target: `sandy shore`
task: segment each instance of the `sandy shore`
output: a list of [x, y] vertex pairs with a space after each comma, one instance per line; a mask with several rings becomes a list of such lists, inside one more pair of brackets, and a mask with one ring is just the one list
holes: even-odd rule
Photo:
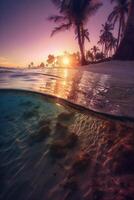
[[91, 64], [87, 66], [80, 67], [80, 70], [83, 70], [92, 72], [96, 73], [112, 75], [125, 76], [134, 76], [134, 61], [107, 61], [109, 62], [105, 62], [96, 64]]

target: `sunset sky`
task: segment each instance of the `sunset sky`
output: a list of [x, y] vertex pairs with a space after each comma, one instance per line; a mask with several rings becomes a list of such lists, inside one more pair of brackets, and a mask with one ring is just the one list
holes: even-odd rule
[[[48, 54], [60, 54], [66, 50], [70, 52], [78, 50], [77, 41], [74, 40], [74, 34], [73, 30], [71, 31], [61, 32], [57, 34], [51, 38], [50, 35], [54, 25], [53, 23], [48, 21], [47, 18], [52, 14], [56, 14], [57, 10], [51, 2], [50, 0], [0, 0], [0, 66], [17, 66], [24, 67], [28, 65], [32, 61], [36, 64], [40, 64], [40, 62], [44, 62]], [[92, 16], [87, 25], [87, 27], [89, 30], [91, 43], [86, 44], [87, 49], [97, 42], [99, 38], [99, 32], [101, 28], [101, 24], [105, 22], [108, 15], [111, 11], [112, 7], [109, 0], [101, 0], [104, 4], [94, 16]]]

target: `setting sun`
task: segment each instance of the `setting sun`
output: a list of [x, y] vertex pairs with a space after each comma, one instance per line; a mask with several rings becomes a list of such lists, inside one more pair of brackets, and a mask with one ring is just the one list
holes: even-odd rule
[[70, 61], [71, 60], [67, 57], [63, 57], [63, 64], [65, 65], [69, 65]]

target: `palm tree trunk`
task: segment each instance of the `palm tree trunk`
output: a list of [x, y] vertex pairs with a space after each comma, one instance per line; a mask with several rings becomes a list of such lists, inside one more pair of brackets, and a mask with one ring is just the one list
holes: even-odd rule
[[104, 47], [104, 51], [105, 59], [107, 57], [106, 52], [106, 41]]
[[131, 0], [129, 14], [128, 20], [124, 36], [119, 46], [119, 48], [118, 48], [114, 57], [114, 59], [121, 60], [134, 60], [134, 0]]
[[117, 44], [117, 49], [119, 46], [121, 33], [121, 24], [122, 18], [120, 16], [119, 25], [118, 35]]
[[81, 56], [81, 63], [82, 65], [86, 64], [86, 60], [84, 50], [84, 46], [82, 37], [84, 36], [81, 36], [81, 28], [79, 24], [77, 26], [78, 40], [78, 42], [80, 50]]
[[102, 45], [102, 52], [104, 55], [104, 50], [105, 46], [104, 48], [104, 42]]

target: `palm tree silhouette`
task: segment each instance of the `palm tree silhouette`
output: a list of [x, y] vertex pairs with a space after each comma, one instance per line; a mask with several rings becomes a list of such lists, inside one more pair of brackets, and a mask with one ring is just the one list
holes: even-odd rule
[[92, 55], [93, 53], [94, 60], [96, 60], [96, 55], [100, 50], [98, 47], [94, 45], [91, 49]]
[[51, 55], [48, 55], [47, 61], [48, 65], [53, 65], [55, 61], [55, 56], [50, 54]]
[[86, 59], [89, 61], [93, 62], [94, 60], [94, 55], [93, 54], [89, 49], [86, 53]]
[[85, 64], [86, 63], [84, 47], [85, 38], [88, 38], [87, 31], [87, 29], [85, 29], [85, 25], [89, 17], [95, 13], [102, 4], [97, 2], [93, 0], [61, 0], [52, 0], [52, 1], [57, 7], [59, 11], [60, 15], [54, 15], [48, 18], [51, 20], [55, 22], [55, 23], [59, 23], [59, 26], [55, 27], [55, 28], [52, 32], [51, 36], [52, 36], [57, 32], [67, 30], [73, 27], [77, 38], [81, 55], [81, 64]]
[[108, 48], [109, 57], [112, 57], [113, 54], [115, 54], [117, 45], [117, 38], [115, 38], [112, 34], [111, 37], [109, 41]]
[[30, 63], [31, 67], [31, 69], [34, 65], [34, 63], [33, 62]]
[[129, 6], [128, 0], [111, 0], [111, 2], [115, 2], [116, 4], [116, 5], [113, 9], [113, 10], [110, 15], [109, 14], [108, 20], [111, 24], [112, 22], [114, 27], [116, 23], [119, 22], [118, 34], [117, 45], [117, 49], [118, 47], [120, 42], [123, 36], [126, 24], [126, 21], [128, 13], [128, 4]]
[[101, 44], [102, 46], [102, 51], [104, 54], [106, 58], [108, 55], [109, 44], [111, 40], [111, 39], [113, 36], [111, 31], [113, 30], [113, 25], [110, 24], [106, 22], [105, 24], [102, 24], [102, 29], [100, 31], [101, 35], [100, 36], [100, 41], [99, 39], [98, 44]]
[[101, 60], [105, 59], [103, 52], [97, 52], [96, 55], [96, 60]]
[[42, 61], [41, 64], [39, 66], [40, 68], [44, 68], [45, 66], [45, 65]]
[[[85, 44], [85, 40], [88, 40], [86, 41], [90, 42], [89, 33], [88, 29], [84, 29], [82, 35], [82, 43], [84, 52], [85, 52], [84, 45]], [[79, 38], [77, 31], [75, 31], [75, 35], [77, 36], [74, 38], [78, 40], [78, 36]]]
[[96, 43], [102, 47], [102, 51], [104, 54], [104, 50], [105, 40], [103, 36], [103, 34], [99, 36], [99, 41]]
[[134, 0], [130, 0], [129, 9], [128, 19], [125, 31], [123, 38], [115, 55], [114, 58], [120, 60], [134, 60]]
[[[85, 39], [89, 42], [90, 42], [89, 33], [88, 29], [84, 29], [82, 35], [82, 42], [84, 46], [85, 40]], [[75, 39], [78, 39], [78, 34], [76, 30], [75, 35], [76, 35]]]

